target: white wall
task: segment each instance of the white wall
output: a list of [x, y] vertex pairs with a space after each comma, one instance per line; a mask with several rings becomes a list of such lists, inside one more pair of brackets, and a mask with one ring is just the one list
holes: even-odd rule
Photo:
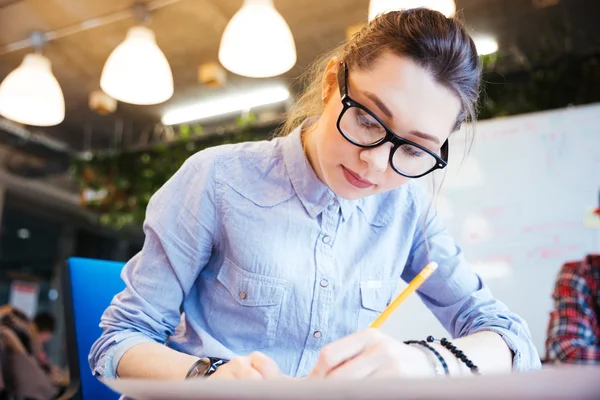
[[[544, 345], [548, 316], [552, 306], [551, 293], [558, 270], [565, 261], [579, 259], [587, 253], [600, 251], [600, 231], [584, 227], [583, 222], [586, 211], [597, 205], [600, 186], [600, 104], [587, 106], [486, 121], [476, 124], [476, 141], [469, 156], [459, 169], [465, 145], [464, 130], [453, 137], [450, 152], [450, 162], [438, 201], [437, 208], [457, 242], [464, 250], [468, 260], [486, 281], [494, 294], [528, 322], [537, 348], [541, 356], [545, 355]], [[438, 322], [422, 304], [417, 296], [412, 296], [387, 323], [384, 330], [400, 338], [423, 338], [429, 334], [439, 335], [447, 334]], [[438, 174], [435, 181], [439, 185], [442, 176]], [[431, 184], [430, 177], [422, 183]]]

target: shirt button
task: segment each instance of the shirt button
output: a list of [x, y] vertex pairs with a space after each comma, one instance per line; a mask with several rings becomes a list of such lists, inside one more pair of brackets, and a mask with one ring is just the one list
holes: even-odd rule
[[323, 235], [322, 241], [326, 244], [330, 243], [331, 239], [331, 237], [327, 235], [325, 235], [324, 237]]
[[317, 338], [317, 339], [322, 337], [322, 332], [320, 331], [315, 331], [313, 334], [314, 337]]
[[246, 292], [243, 291], [239, 293], [239, 297], [242, 299], [245, 299], [247, 296]]
[[330, 284], [329, 283], [327, 279], [322, 279], [320, 282], [320, 286], [325, 288], [326, 287]]

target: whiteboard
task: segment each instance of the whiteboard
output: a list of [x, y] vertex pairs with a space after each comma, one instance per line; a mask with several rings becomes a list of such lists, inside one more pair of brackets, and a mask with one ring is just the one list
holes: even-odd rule
[[[421, 180], [431, 189], [433, 180], [438, 188], [444, 177], [442, 188], [437, 197], [436, 207], [459, 246], [463, 248], [468, 261], [484, 279], [494, 295], [527, 321], [540, 356], [545, 354], [544, 345], [549, 314], [553, 305], [551, 295], [558, 270], [565, 261], [581, 259], [587, 253], [600, 252], [600, 229], [585, 228], [583, 222], [586, 211], [597, 206], [600, 187], [600, 104], [590, 105], [478, 122], [475, 128], [475, 141], [467, 158], [463, 159], [467, 127], [451, 137], [449, 165], [444, 172]], [[429, 334], [448, 334], [414, 295], [387, 323], [383, 330], [400, 338], [423, 338]]]

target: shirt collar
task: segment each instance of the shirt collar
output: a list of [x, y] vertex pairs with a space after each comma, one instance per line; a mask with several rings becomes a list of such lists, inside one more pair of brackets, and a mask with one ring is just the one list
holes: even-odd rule
[[360, 201], [353, 201], [341, 198], [334, 193], [327, 185], [320, 181], [309, 162], [306, 156], [301, 139], [302, 132], [308, 128], [313, 121], [307, 120], [288, 135], [283, 141], [282, 145], [284, 162], [293, 187], [300, 200], [307, 211], [312, 218], [316, 218], [323, 210], [329, 206], [340, 206], [344, 220], [348, 220], [358, 205]]

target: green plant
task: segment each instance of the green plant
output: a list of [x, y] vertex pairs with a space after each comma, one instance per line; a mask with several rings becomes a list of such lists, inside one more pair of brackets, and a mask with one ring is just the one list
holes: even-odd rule
[[162, 143], [145, 150], [129, 152], [128, 151], [93, 155], [90, 159], [73, 159], [71, 170], [79, 185], [82, 205], [99, 213], [101, 223], [119, 230], [129, 225], [141, 225], [145, 216], [145, 211], [151, 196], [179, 169], [185, 160], [195, 153], [205, 148], [223, 144], [266, 139], [272, 134], [273, 126], [253, 129], [240, 119], [237, 125], [243, 128], [233, 132], [220, 135], [203, 136], [203, 129], [199, 126], [182, 125], [179, 129], [179, 136], [175, 141], [166, 144]]
[[479, 105], [479, 119], [485, 119], [560, 108], [569, 106], [600, 102], [600, 55], [580, 56], [569, 54], [544, 65], [530, 66], [522, 70], [504, 74], [499, 72], [493, 67], [498, 64], [497, 56], [488, 57], [484, 58], [483, 91]]
[[[480, 99], [479, 108], [479, 118], [484, 119], [561, 108], [573, 105], [579, 105], [600, 102], [600, 54], [585, 53], [585, 43], [595, 43], [596, 38], [573, 26], [567, 14], [563, 13], [550, 20], [547, 26], [537, 33], [535, 37], [516, 43], [504, 43], [502, 52], [482, 57], [483, 67], [483, 94]], [[522, 45], [528, 46], [528, 51], [519, 50]]]

